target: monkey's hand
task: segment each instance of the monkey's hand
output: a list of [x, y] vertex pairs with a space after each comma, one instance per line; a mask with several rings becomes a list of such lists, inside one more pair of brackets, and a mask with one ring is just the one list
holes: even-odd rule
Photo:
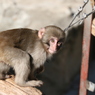
[[43, 85], [43, 82], [41, 80], [37, 80], [36, 83], [37, 86], [39, 87]]
[[43, 85], [43, 82], [40, 80], [31, 80], [33, 81], [28, 81], [27, 80], [26, 85], [34, 87], [37, 87], [35, 86], [39, 87]]
[[11, 75], [7, 75], [6, 74], [5, 79], [13, 77]]

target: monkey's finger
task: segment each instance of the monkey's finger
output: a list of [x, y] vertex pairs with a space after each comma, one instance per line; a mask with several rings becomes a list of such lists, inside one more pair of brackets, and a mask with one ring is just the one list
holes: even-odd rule
[[11, 78], [13, 76], [9, 75], [7, 75], [5, 76], [6, 80], [7, 78]]
[[44, 83], [40, 80], [38, 80], [37, 83], [38, 83], [38, 87], [42, 86], [43, 84]]
[[39, 87], [44, 83], [42, 81], [38, 80], [34, 80], [26, 82], [26, 85], [29, 86], [35, 87]]

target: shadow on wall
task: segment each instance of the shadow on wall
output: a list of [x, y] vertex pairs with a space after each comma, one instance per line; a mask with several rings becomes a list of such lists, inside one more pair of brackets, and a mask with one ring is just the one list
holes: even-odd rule
[[76, 75], [79, 71], [80, 69], [81, 59], [82, 43], [82, 37], [83, 29], [83, 25], [77, 27], [75, 28], [71, 28], [73, 29], [69, 30], [66, 41], [63, 47], [53, 58], [53, 59], [48, 62], [47, 61], [45, 65], [45, 69], [44, 73], [43, 73], [39, 76], [42, 81], [43, 79], [44, 84], [40, 89], [41, 91], [47, 95], [63, 95], [63, 93], [67, 90], [68, 90], [69, 87], [72, 82], [72, 81]]

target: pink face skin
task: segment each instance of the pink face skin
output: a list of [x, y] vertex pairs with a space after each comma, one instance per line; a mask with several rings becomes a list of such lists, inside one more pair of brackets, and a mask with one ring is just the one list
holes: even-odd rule
[[50, 42], [50, 46], [48, 50], [51, 54], [55, 53], [57, 48], [57, 40], [58, 42], [57, 38], [53, 37], [51, 37], [49, 44]]
[[50, 45], [49, 50], [48, 48], [49, 53], [54, 54], [52, 53], [56, 53], [57, 49], [57, 47], [61, 45], [62, 43], [57, 41], [59, 40], [55, 37], [51, 37], [50, 42], [49, 41]]

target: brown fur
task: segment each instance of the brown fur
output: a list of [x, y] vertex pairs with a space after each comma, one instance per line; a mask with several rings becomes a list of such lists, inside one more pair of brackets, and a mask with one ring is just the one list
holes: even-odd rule
[[[58, 37], [56, 38], [61, 39], [65, 37], [64, 32], [59, 28], [55, 26], [49, 26], [44, 29], [46, 30], [45, 32], [42, 39], [39, 39], [38, 35], [38, 31], [37, 30], [25, 29], [25, 28], [9, 30], [1, 32], [0, 35], [0, 79], [2, 79], [6, 78], [7, 72], [9, 71], [10, 67], [14, 67], [12, 68], [14, 69], [16, 74], [15, 81], [15, 82], [21, 86], [39, 86], [43, 84], [42, 81], [38, 80], [32, 80], [35, 79], [34, 74], [34, 73], [37, 68], [37, 74], [40, 69], [41, 66], [43, 69], [43, 65], [47, 58], [51, 57], [53, 55], [49, 53], [45, 45], [46, 45], [47, 41], [49, 40], [51, 36]], [[31, 78], [31, 81], [28, 80], [28, 76], [30, 80]], [[42, 72], [42, 69], [41, 70]]]

